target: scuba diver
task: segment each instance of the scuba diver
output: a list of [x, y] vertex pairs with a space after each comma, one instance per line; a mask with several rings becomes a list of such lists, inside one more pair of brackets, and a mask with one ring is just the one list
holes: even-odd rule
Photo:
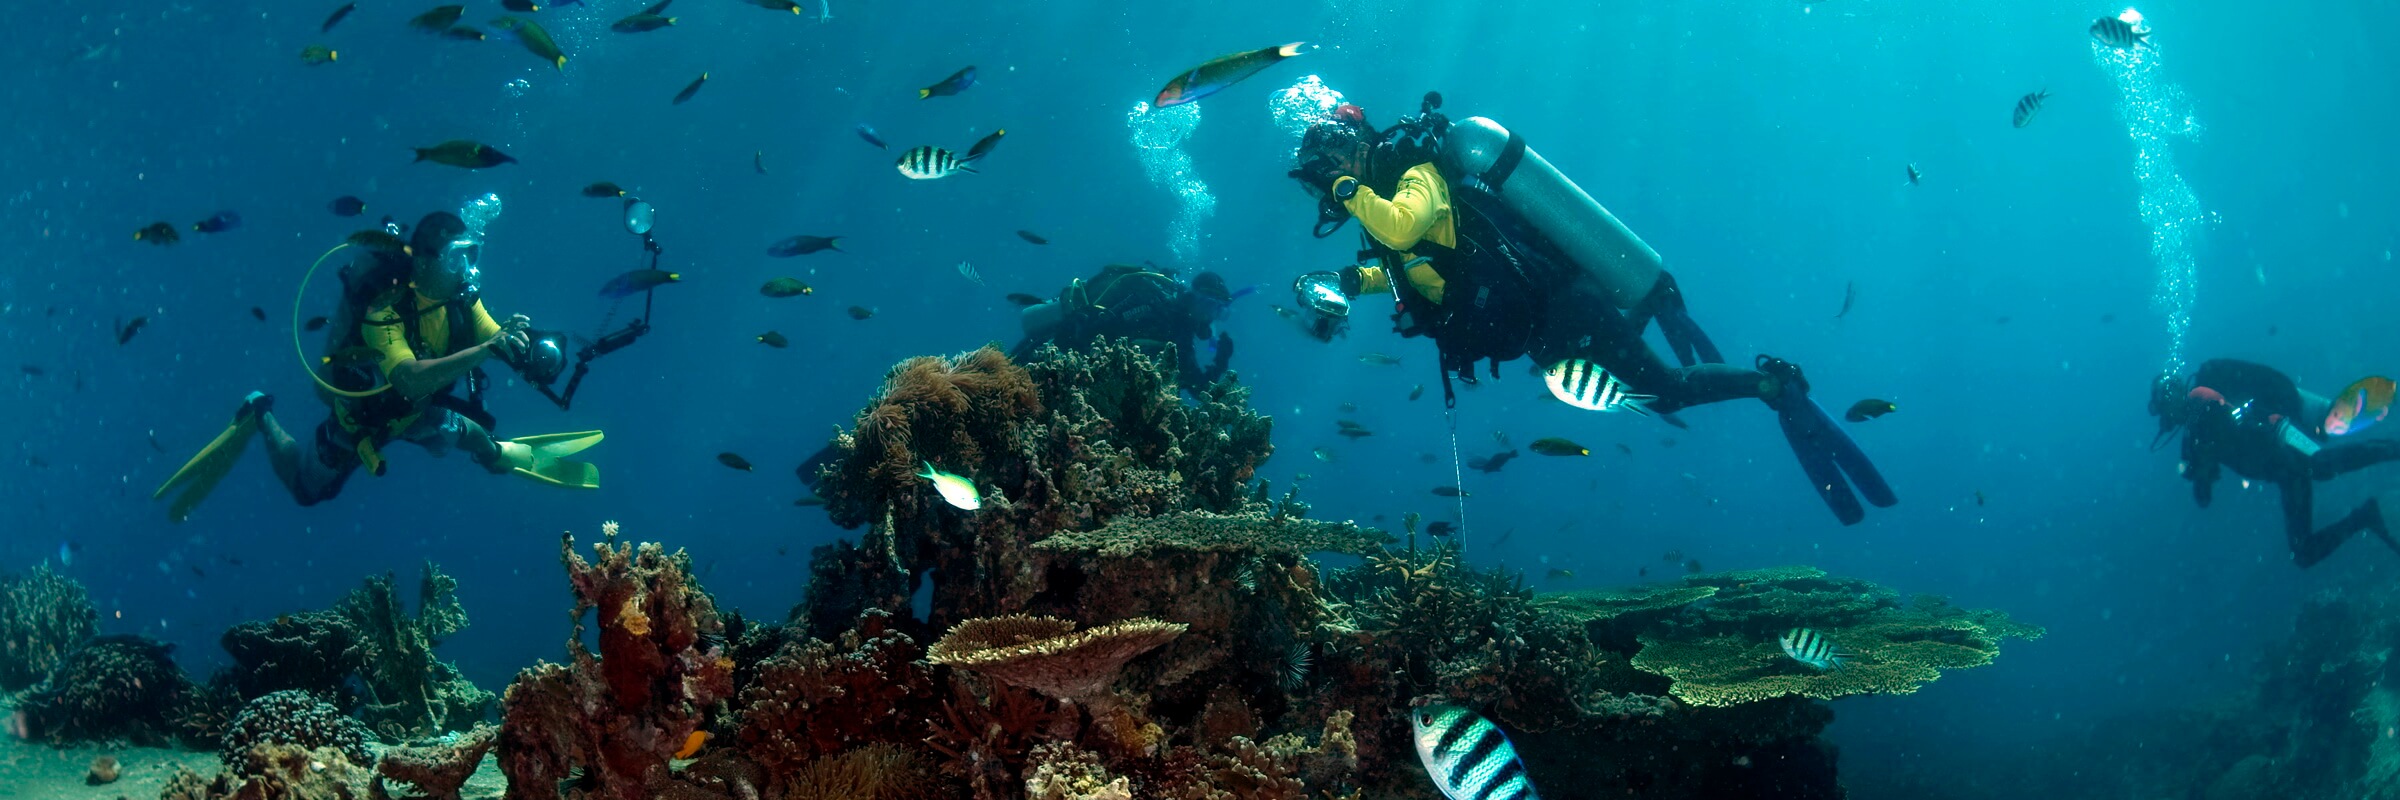
[[[1894, 505], [1898, 498], [1858, 447], [1809, 396], [1809, 385], [1799, 365], [1761, 354], [1750, 369], [1727, 364], [1687, 310], [1682, 294], [1655, 251], [1515, 135], [1486, 118], [1452, 122], [1439, 112], [1441, 96], [1429, 92], [1417, 115], [1379, 132], [1358, 106], [1345, 104], [1305, 133], [1291, 173], [1320, 203], [1315, 236], [1325, 238], [1354, 218], [1366, 229], [1355, 267], [1304, 274], [1293, 285], [1312, 335], [1327, 342], [1346, 328], [1351, 299], [1368, 293], [1390, 296], [1398, 334], [1433, 338], [1439, 350], [1446, 406], [1456, 405], [1452, 379], [1474, 383], [1476, 367], [1533, 355], [1558, 398], [1588, 410], [1652, 412], [1681, 427], [1673, 414], [1683, 408], [1740, 398], [1758, 398], [1776, 411], [1783, 430], [1817, 492], [1845, 526], [1865, 518], [1858, 495], [1879, 508]], [[1656, 322], [1681, 366], [1669, 366], [1642, 338], [1650, 323]]]
[[2206, 361], [2189, 377], [2163, 373], [2153, 382], [2148, 411], [2161, 422], [2153, 451], [2179, 431], [2183, 432], [2180, 471], [2192, 483], [2195, 502], [2204, 509], [2212, 502], [2214, 485], [2225, 468], [2249, 480], [2274, 483], [2280, 488], [2288, 543], [2296, 565], [2305, 569], [2321, 561], [2350, 538], [2367, 531], [2400, 552], [2392, 533], [2400, 526], [2400, 490], [2384, 491], [2324, 529], [2313, 528], [2313, 483], [2400, 458], [2400, 441], [2381, 439], [2326, 445], [2324, 428], [2334, 403], [2300, 389], [2290, 377], [2268, 366], [2227, 358]]
[[[1010, 353], [1013, 359], [1022, 360], [1047, 341], [1071, 348], [1084, 347], [1099, 337], [1126, 338], [1146, 347], [1172, 345], [1176, 354], [1179, 384], [1189, 390], [1210, 385], [1226, 376], [1235, 345], [1230, 335], [1215, 330], [1235, 296], [1219, 274], [1203, 270], [1186, 285], [1170, 271], [1153, 266], [1109, 265], [1093, 276], [1072, 281], [1055, 299], [1025, 307], [1020, 315], [1025, 337]], [[1203, 368], [1198, 355], [1203, 348], [1214, 351], [1209, 364]]]
[[565, 458], [602, 440], [600, 430], [498, 440], [490, 432], [496, 421], [483, 407], [484, 363], [496, 357], [533, 383], [546, 386], [565, 363], [554, 336], [534, 332], [521, 314], [499, 322], [486, 310], [479, 295], [481, 236], [456, 215], [439, 211], [425, 216], [401, 247], [398, 224], [353, 236], [348, 247], [359, 250], [342, 269], [342, 301], [331, 321], [325, 356], [309, 368], [330, 413], [304, 445], [273, 414], [274, 397], [254, 391], [243, 400], [228, 428], [162, 485], [153, 497], [179, 492], [170, 509], [171, 520], [182, 521], [229, 471], [256, 432], [264, 432], [274, 473], [302, 507], [332, 499], [361, 465], [377, 476], [385, 473], [384, 447], [395, 441], [411, 442], [438, 456], [455, 447], [493, 474], [515, 473], [560, 487], [597, 488], [597, 467]]

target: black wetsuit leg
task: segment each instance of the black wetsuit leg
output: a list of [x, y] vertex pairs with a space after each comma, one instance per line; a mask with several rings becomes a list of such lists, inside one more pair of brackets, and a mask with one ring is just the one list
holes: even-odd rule
[[2387, 462], [2400, 461], [2400, 440], [2378, 439], [2322, 447], [2309, 460], [2309, 472], [2315, 480], [2329, 480], [2337, 476]]
[[2324, 532], [2313, 529], [2313, 483], [2304, 477], [2284, 481], [2280, 484], [2287, 537], [2295, 565], [2302, 568], [2310, 567], [2326, 558], [2345, 541], [2360, 530], [2355, 528], [2345, 530], [2342, 525], [2329, 526]]

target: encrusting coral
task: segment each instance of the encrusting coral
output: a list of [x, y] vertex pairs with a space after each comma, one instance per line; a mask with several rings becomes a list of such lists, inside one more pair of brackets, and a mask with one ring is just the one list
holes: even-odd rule
[[47, 564], [40, 564], [24, 575], [0, 575], [0, 692], [20, 691], [42, 680], [71, 650], [95, 634], [97, 615], [82, 585], [51, 570]]
[[[572, 535], [562, 536], [562, 557], [575, 598], [574, 631], [568, 640], [568, 664], [543, 664], [521, 671], [505, 695], [498, 757], [513, 800], [549, 800], [563, 781], [576, 781], [590, 800], [632, 800], [654, 796], [650, 784], [665, 777], [668, 761], [706, 721], [709, 711], [731, 695], [733, 663], [724, 653], [723, 627], [712, 600], [690, 576], [690, 559], [680, 551], [670, 556], [656, 543], [617, 543], [617, 525], [608, 522], [589, 562], [576, 552]], [[586, 613], [597, 610], [597, 654], [584, 647]]]

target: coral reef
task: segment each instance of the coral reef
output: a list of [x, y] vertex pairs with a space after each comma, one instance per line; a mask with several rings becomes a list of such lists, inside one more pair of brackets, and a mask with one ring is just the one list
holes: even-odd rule
[[241, 752], [230, 767], [209, 778], [181, 767], [165, 784], [160, 800], [363, 800], [386, 797], [374, 792], [373, 777], [366, 767], [354, 763], [340, 750], [329, 748], [311, 750], [284, 744], [260, 744]]
[[1049, 743], [1036, 748], [1033, 757], [1038, 765], [1026, 780], [1025, 793], [1027, 800], [1132, 800], [1133, 795], [1127, 778], [1112, 776], [1102, 764], [1098, 755], [1064, 743]]
[[246, 700], [283, 690], [304, 690], [346, 705], [361, 704], [361, 715], [380, 737], [393, 741], [473, 727], [488, 717], [495, 697], [466, 680], [454, 666], [435, 657], [433, 648], [466, 625], [466, 616], [455, 596], [456, 582], [428, 562], [423, 567], [416, 615], [407, 613], [391, 573], [371, 578], [328, 610], [284, 615], [271, 620], [246, 622], [229, 629], [219, 641], [235, 664], [211, 681]]
[[446, 742], [388, 748], [374, 764], [379, 795], [389, 795], [389, 791], [382, 788], [384, 781], [398, 782], [414, 788], [419, 796], [433, 800], [458, 800], [461, 787], [478, 768], [487, 752], [498, 743], [498, 728], [484, 724], [470, 731], [447, 738]]
[[24, 575], [0, 575], [0, 693], [23, 690], [42, 680], [71, 650], [95, 634], [97, 616], [82, 585], [49, 569], [48, 564], [40, 564]]
[[[1998, 612], [1958, 610], [1939, 597], [1924, 594], [1903, 605], [1892, 591], [1863, 581], [1829, 578], [1814, 568], [1792, 567], [1687, 578], [1688, 585], [1714, 587], [1717, 591], [1685, 608], [1695, 612], [1668, 617], [1637, 637], [1642, 649], [1630, 661], [1634, 667], [1672, 680], [1671, 694], [1680, 701], [1701, 706], [1729, 706], [1788, 696], [1828, 699], [1857, 694], [1906, 694], [1939, 677], [1942, 671], [1990, 664], [2004, 638], [2040, 638], [2043, 629], [2014, 622]], [[1823, 671], [1799, 663], [1783, 653], [1777, 637], [1788, 630], [1814, 628], [1850, 655], [1840, 667]]]
[[261, 745], [288, 745], [304, 750], [329, 749], [342, 754], [354, 765], [371, 766], [373, 759], [366, 746], [369, 737], [366, 728], [357, 720], [343, 714], [341, 710], [299, 690], [287, 690], [268, 694], [246, 703], [229, 725], [223, 737], [220, 756], [227, 766], [237, 766], [252, 748]]
[[908, 635], [892, 629], [890, 615], [871, 611], [835, 643], [812, 640], [788, 642], [759, 664], [742, 692], [734, 736], [747, 756], [777, 776], [792, 775], [804, 765], [849, 749], [877, 742], [909, 742], [923, 736], [923, 720], [932, 718], [938, 709], [938, 686], [923, 662], [924, 652]]
[[936, 782], [920, 754], [908, 748], [886, 743], [875, 743], [846, 752], [816, 759], [801, 768], [775, 796], [787, 800], [913, 800], [936, 796]]
[[172, 646], [139, 636], [113, 635], [92, 638], [63, 657], [43, 683], [33, 688], [21, 702], [25, 737], [60, 744], [120, 739], [149, 744], [166, 743], [177, 730], [176, 721], [198, 690], [171, 659]]
[[[552, 797], [562, 782], [576, 782], [581, 796], [595, 800], [632, 800], [656, 795], [649, 784], [666, 778], [669, 758], [704, 724], [710, 711], [732, 694], [733, 661], [724, 654], [723, 626], [712, 600], [691, 577], [689, 557], [679, 551], [671, 555], [656, 543], [617, 543], [617, 525], [608, 522], [589, 562], [576, 552], [572, 535], [562, 536], [562, 557], [575, 598], [568, 664], [544, 663], [522, 671], [504, 696], [499, 751], [501, 770], [509, 778], [511, 800]], [[599, 626], [597, 654], [584, 646], [587, 611]]]

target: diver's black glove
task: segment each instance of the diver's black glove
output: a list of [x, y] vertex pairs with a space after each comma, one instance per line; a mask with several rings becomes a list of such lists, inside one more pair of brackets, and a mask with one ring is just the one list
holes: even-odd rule
[[1313, 189], [1319, 189], [1331, 192], [1335, 191], [1337, 181], [1345, 176], [1332, 159], [1319, 157], [1310, 160], [1291, 172], [1291, 176]]

